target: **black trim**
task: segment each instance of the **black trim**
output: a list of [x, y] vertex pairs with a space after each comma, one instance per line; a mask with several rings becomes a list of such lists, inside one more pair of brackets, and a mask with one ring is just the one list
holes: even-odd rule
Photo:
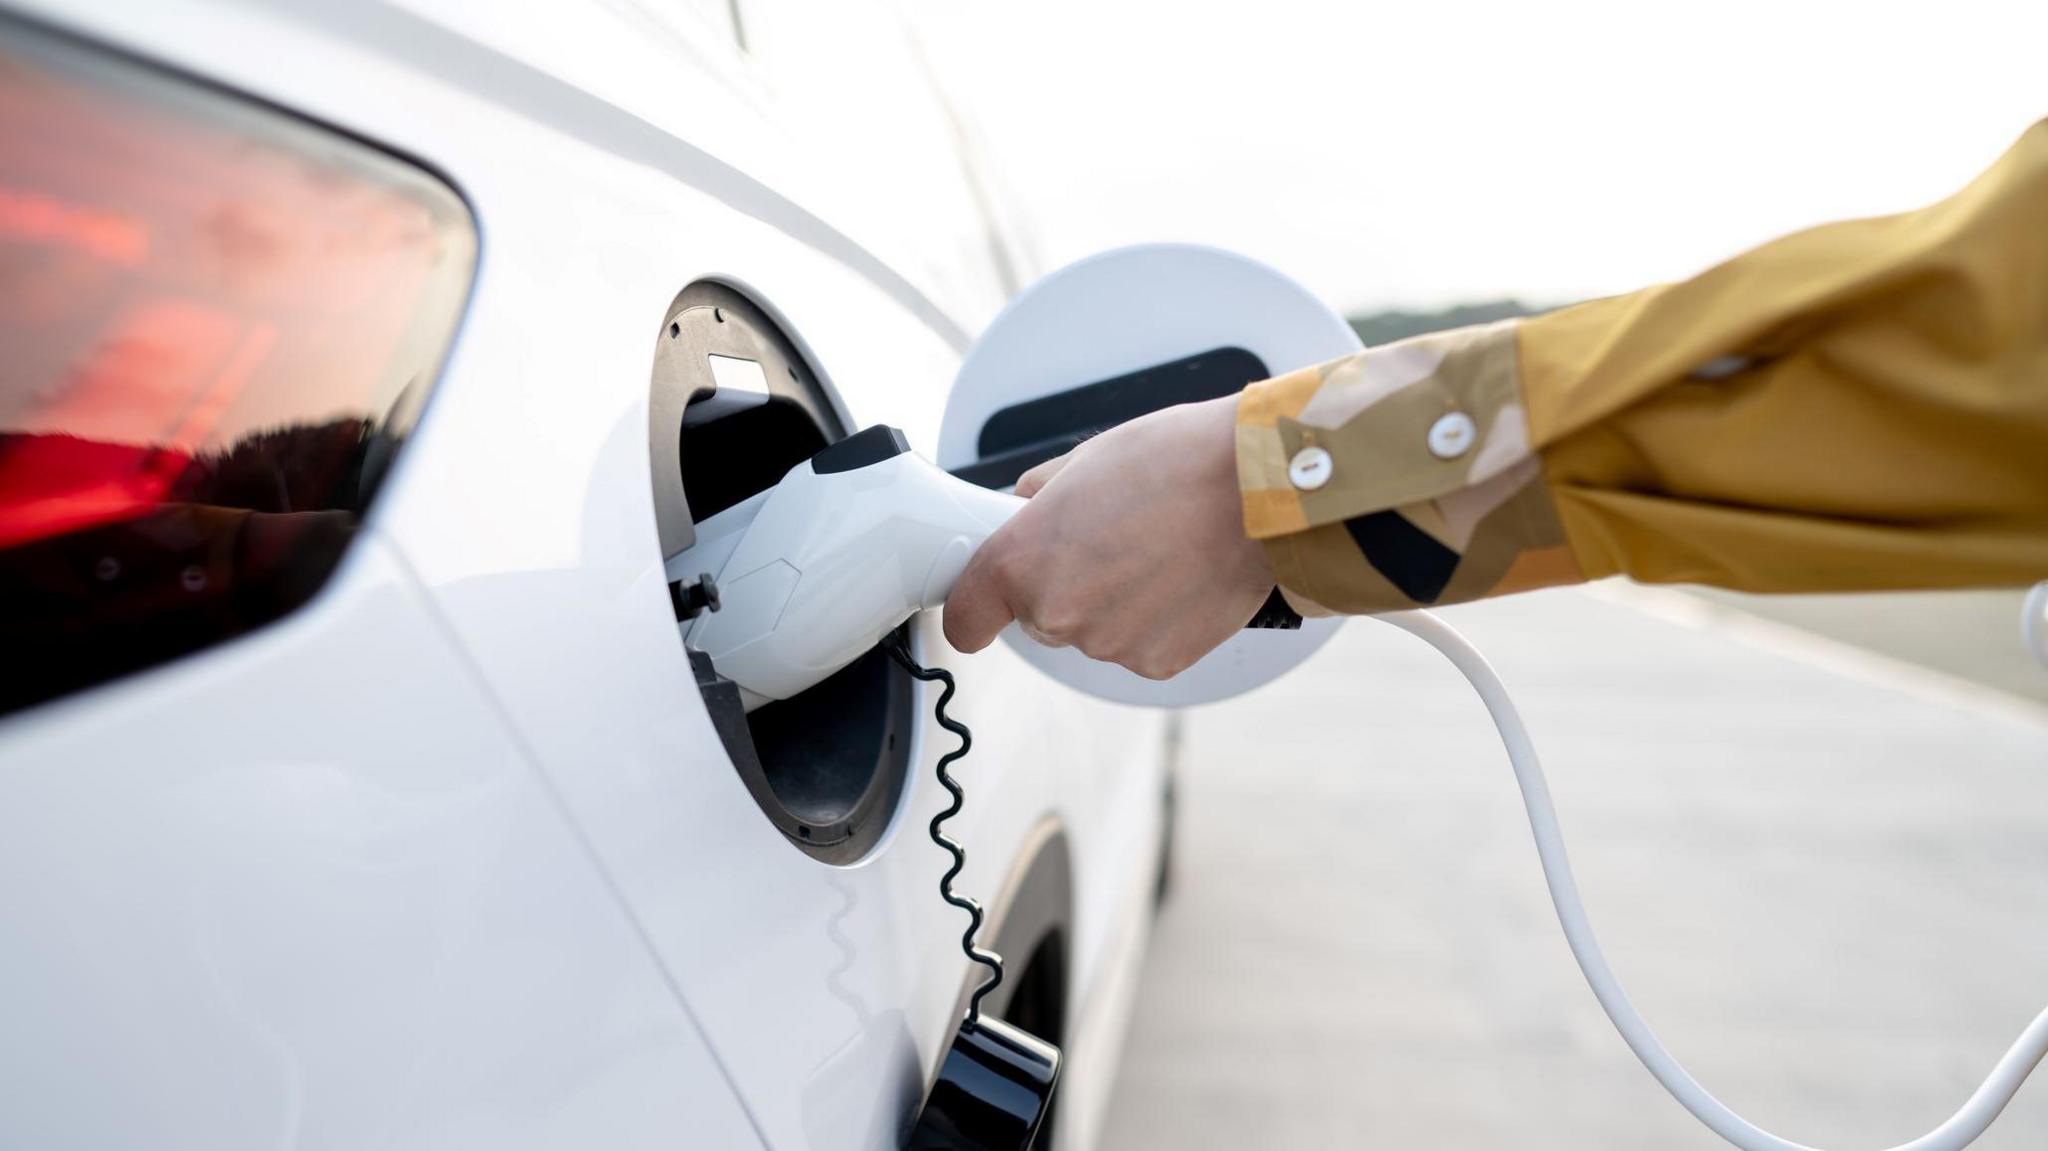
[[[984, 937], [993, 941], [986, 945], [999, 954], [1018, 960], [1027, 974], [1031, 959], [1048, 938], [1066, 939], [1073, 920], [1073, 871], [1070, 851], [1065, 834], [1055, 826], [1040, 825], [1020, 854], [992, 907]], [[984, 1012], [1016, 1022], [1009, 1014], [1014, 995], [1024, 982], [1021, 977], [996, 986], [984, 999]], [[1029, 1021], [1029, 1031], [1057, 1044], [1065, 1035], [1065, 1019], [1049, 1020], [1043, 1013]], [[959, 1007], [965, 1008], [964, 993]]]
[[877, 424], [827, 446], [813, 455], [810, 461], [813, 472], [820, 475], [855, 471], [909, 452], [910, 448], [903, 433], [894, 427]]
[[951, 474], [960, 479], [993, 490], [1011, 488], [1025, 472], [1045, 461], [1063, 454], [1079, 444], [1087, 436], [1076, 434], [1071, 436], [1045, 441], [1009, 452], [986, 458], [951, 470]]
[[1246, 628], [1282, 630], [1298, 630], [1304, 622], [1303, 617], [1288, 604], [1280, 589], [1276, 586], [1248, 623]]
[[908, 1139], [907, 1151], [1026, 1151], [1033, 1146], [1056, 1092], [1062, 1060], [1060, 1050], [1017, 1028], [991, 1017], [963, 1024], [941, 1064], [939, 1075]]
[[788, 699], [767, 704], [745, 716], [760, 766], [759, 777], [745, 780], [762, 809], [793, 844], [823, 862], [842, 865], [856, 862], [881, 840], [908, 779], [915, 717], [913, 683], [878, 646], [816, 685]]
[[1170, 405], [1229, 396], [1268, 373], [1257, 355], [1238, 347], [1222, 347], [1022, 402], [994, 412], [980, 430], [976, 449], [985, 457], [1051, 439], [1070, 436], [1084, 429], [1104, 429]]
[[[650, 382], [649, 435], [657, 532], [664, 557], [673, 557], [695, 542], [694, 524], [776, 483], [791, 469], [849, 431], [819, 377], [771, 314], [745, 294], [721, 282], [695, 281], [676, 295], [663, 316]], [[718, 389], [709, 355], [757, 363], [770, 395]]]
[[1343, 522], [1346, 529], [1368, 563], [1411, 600], [1425, 604], [1435, 604], [1452, 578], [1461, 556], [1433, 538], [1397, 512], [1388, 510], [1361, 515]]
[[1235, 346], [1215, 348], [1187, 357], [1030, 399], [998, 410], [989, 417], [978, 434], [976, 462], [953, 469], [954, 476], [993, 490], [1009, 487], [1029, 468], [1068, 451], [1089, 437], [1130, 420], [1170, 406], [1225, 397], [1270, 374], [1264, 362], [1252, 352]]
[[710, 655], [691, 649], [688, 654], [693, 673], [715, 731], [740, 774], [751, 785], [762, 773], [759, 757], [748, 726], [743, 702], [737, 684], [717, 672]]

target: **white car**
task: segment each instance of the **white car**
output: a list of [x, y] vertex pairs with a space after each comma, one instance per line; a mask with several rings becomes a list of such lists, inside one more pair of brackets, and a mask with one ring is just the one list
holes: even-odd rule
[[[924, 826], [945, 803], [931, 764], [954, 741], [932, 723], [932, 698], [877, 651], [805, 694], [742, 716], [677, 627], [696, 590], [663, 570], [701, 521], [858, 427], [889, 422], [932, 455], [962, 356], [1030, 268], [897, 14], [880, 4], [701, 0], [234, 2], [230, 0], [8, 0], [0, 22], [0, 710], [0, 1148], [694, 1148], [793, 1151], [901, 1146], [981, 976], [959, 949], [966, 917], [937, 894], [947, 860]], [[990, 1010], [1064, 1048], [1064, 1074], [1043, 1147], [1094, 1146], [1162, 873], [1170, 799], [1171, 719], [1067, 690], [1004, 646], [956, 660], [927, 613], [910, 624], [920, 658], [960, 672], [955, 714], [972, 724], [960, 887], [990, 909], [983, 937], [1009, 964]]]

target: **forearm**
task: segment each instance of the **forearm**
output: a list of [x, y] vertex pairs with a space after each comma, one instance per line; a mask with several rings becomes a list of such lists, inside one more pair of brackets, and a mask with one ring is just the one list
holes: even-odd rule
[[1951, 200], [1903, 216], [1833, 225], [1771, 243], [1693, 279], [1528, 320], [1419, 338], [1252, 386], [1239, 402], [1238, 458], [1246, 521], [1292, 597], [1350, 613], [1458, 601], [1611, 574], [1773, 591], [2010, 584], [2048, 577], [2048, 125], [2037, 126], [1995, 167]]
[[1528, 433], [1516, 348], [1517, 327], [1511, 322], [1413, 339], [1253, 385], [1240, 398], [1237, 452], [1248, 533], [1263, 541], [1276, 576], [1298, 607], [1363, 612], [1471, 599], [1580, 579]]

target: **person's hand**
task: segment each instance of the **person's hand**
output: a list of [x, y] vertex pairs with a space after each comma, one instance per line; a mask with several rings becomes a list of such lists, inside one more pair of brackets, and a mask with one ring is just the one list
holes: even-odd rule
[[1157, 680], [1174, 676], [1245, 626], [1270, 593], [1275, 581], [1261, 546], [1245, 535], [1235, 464], [1235, 396], [1158, 411], [1105, 432], [1022, 475], [1015, 490], [1030, 501], [971, 557], [944, 608], [944, 631], [950, 643], [962, 652], [980, 651], [1014, 618], [1036, 641], [1070, 647]]

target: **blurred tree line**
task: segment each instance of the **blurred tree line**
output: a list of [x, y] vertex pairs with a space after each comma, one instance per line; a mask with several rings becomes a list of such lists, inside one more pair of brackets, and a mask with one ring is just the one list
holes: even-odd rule
[[1548, 308], [1527, 305], [1514, 298], [1459, 305], [1444, 310], [1425, 312], [1390, 310], [1348, 317], [1349, 322], [1366, 346], [1371, 347], [1425, 333], [1540, 313]]

